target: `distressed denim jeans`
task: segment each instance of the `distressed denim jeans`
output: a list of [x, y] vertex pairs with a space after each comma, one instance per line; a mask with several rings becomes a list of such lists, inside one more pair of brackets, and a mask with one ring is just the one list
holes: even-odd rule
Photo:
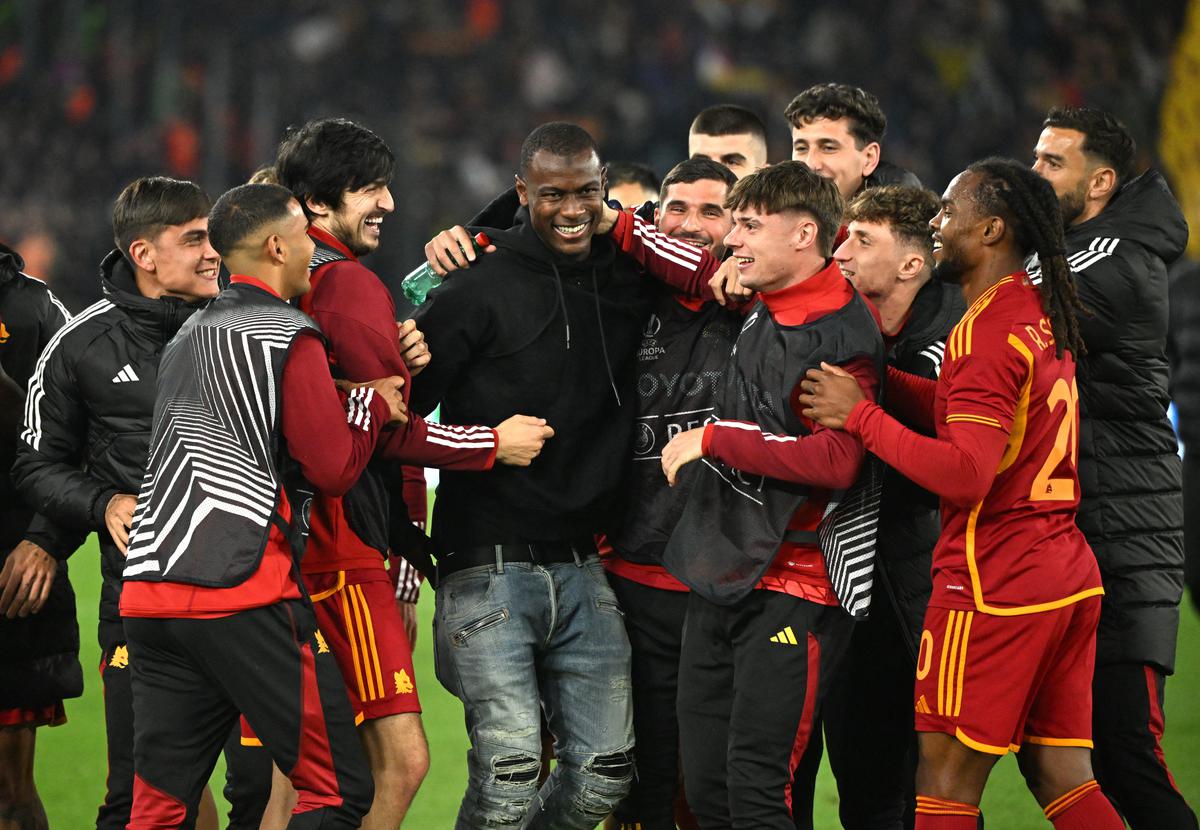
[[[436, 673], [443, 686], [462, 701], [471, 745], [468, 755], [468, 785], [455, 828], [498, 828], [593, 829], [629, 790], [633, 775], [633, 740], [629, 645], [620, 608], [596, 555], [578, 564], [505, 563], [501, 569], [490, 565], [463, 570], [447, 577], [438, 588], [434, 626]], [[556, 767], [539, 790], [542, 712], [555, 739]]]

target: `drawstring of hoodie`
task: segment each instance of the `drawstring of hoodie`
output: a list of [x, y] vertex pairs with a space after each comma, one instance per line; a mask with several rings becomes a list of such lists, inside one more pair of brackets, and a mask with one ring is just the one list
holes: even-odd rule
[[565, 347], [569, 352], [570, 346], [570, 323], [563, 289], [561, 276], [555, 263], [551, 260], [551, 264], [554, 272], [557, 298], [564, 317], [565, 331]]
[[597, 275], [596, 269], [593, 265], [592, 272], [593, 293], [604, 361], [611, 388], [618, 406], [621, 407], [621, 401], [609, 359], [604, 326], [599, 299]]
[[[621, 400], [609, 358], [604, 325], [599, 298], [597, 272], [594, 266], [591, 271], [592, 277], [593, 295], [605, 369], [618, 407], [622, 405]], [[570, 322], [562, 283], [562, 279], [556, 264], [551, 260], [551, 265], [554, 272], [557, 298], [564, 318], [565, 330], [565, 349], [570, 350]]]

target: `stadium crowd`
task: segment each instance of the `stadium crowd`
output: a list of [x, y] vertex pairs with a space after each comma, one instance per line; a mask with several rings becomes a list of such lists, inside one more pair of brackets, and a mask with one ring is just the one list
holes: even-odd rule
[[[204, 81], [184, 72], [193, 31], [162, 17], [156, 83], [195, 84], [197, 120], [172, 115], [144, 135], [162, 139], [166, 175], [143, 175], [135, 150], [122, 158], [120, 117], [82, 179], [123, 171], [97, 281], [103, 298], [72, 315], [57, 294], [68, 283], [30, 278], [20, 248], [67, 250], [29, 230], [49, 217], [30, 207], [19, 244], [0, 248], [0, 352], [5, 495], [0, 600], [0, 830], [47, 827], [31, 770], [37, 728], [61, 725], [82, 681], [67, 560], [91, 531], [99, 533], [103, 576], [100, 624], [109, 773], [99, 828], [216, 827], [208, 780], [220, 752], [228, 759], [229, 827], [398, 827], [430, 768], [413, 660], [415, 591], [423, 578], [437, 592], [433, 639], [437, 680], [462, 703], [471, 746], [458, 828], [811, 828], [816, 766], [827, 751], [846, 828], [962, 830], [984, 826], [979, 803], [994, 763], [1011, 752], [1048, 821], [1059, 830], [1198, 827], [1162, 752], [1162, 701], [1173, 664], [1184, 581], [1184, 473], [1167, 410], [1173, 390], [1190, 402], [1186, 330], [1186, 269], [1169, 281], [1189, 228], [1166, 181], [1138, 152], [1148, 102], [1110, 96], [1107, 110], [1050, 103], [1088, 98], [992, 51], [1034, 34], [990, 4], [943, 16], [921, 61], [959, 108], [925, 111], [907, 66], [861, 82], [784, 86], [796, 68], [770, 65], [787, 25], [812, 37], [800, 73], [854, 78], [830, 44], [848, 12], [821, 6], [800, 24], [786, 3], [693, 4], [687, 15], [701, 27], [750, 34], [736, 49], [686, 38], [678, 20], [538, 37], [545, 9], [471, 0], [452, 10], [313, 9], [272, 46], [291, 50], [302, 69], [236, 85], [245, 49], [231, 41], [202, 58]], [[353, 40], [376, 72], [395, 57], [370, 45], [380, 30], [404, 33], [414, 94], [375, 131], [347, 117], [292, 118], [291, 83], [310, 95], [300, 112], [378, 109], [322, 61]], [[419, 63], [458, 50], [517, 51], [520, 107], [492, 109], [494, 90]], [[119, 57], [145, 33], [80, 2], [77, 54], [99, 41], [117, 80], [139, 71]], [[1092, 75], [1068, 4], [1030, 4], [1062, 38], [1060, 78]], [[422, 234], [430, 290], [396, 292], [396, 249]], [[669, 91], [678, 77], [699, 78], [704, 97], [756, 90], [770, 109], [693, 104]], [[604, 57], [632, 49], [620, 72], [583, 77], [577, 41]], [[27, 23], [7, 82], [19, 86], [44, 39]], [[82, 135], [97, 111], [82, 74], [65, 110]], [[887, 46], [916, 14], [892, 3], [879, 33], [890, 56], [922, 53]], [[997, 123], [1028, 140], [1021, 161], [990, 155]], [[424, 466], [442, 470], [431, 533], [425, 533]], [[1148, 88], [1156, 83], [1137, 51], [1167, 34], [1149, 25], [1127, 44]], [[1017, 106], [988, 90], [1011, 85], [1034, 96]], [[459, 182], [469, 210], [444, 195], [446, 176]], [[960, 162], [929, 149], [953, 135]], [[212, 117], [230, 127], [223, 141], [209, 141]]]
[[767, 117], [772, 158], [784, 157], [789, 139], [779, 114], [798, 90], [832, 77], [873, 90], [889, 115], [890, 158], [926, 182], [946, 182], [963, 163], [992, 153], [1023, 154], [1035, 139], [1038, 119], [1051, 105], [1101, 101], [1123, 116], [1146, 162], [1154, 156], [1167, 59], [1186, 4], [1169, 0], [1145, 16], [1119, 0], [1091, 3], [1038, 0], [1015, 2], [781, 2], [777, 0], [617, 3], [598, 9], [585, 1], [414, 0], [390, 4], [351, 0], [332, 6], [314, 2], [206, 3], [206, 15], [190, 14], [182, 1], [118, 4], [89, 0], [55, 3], [0, 2], [0, 104], [23, 117], [0, 121], [0, 179], [7, 205], [0, 228], [74, 311], [100, 297], [89, 264], [107, 251], [107, 236], [92, 218], [105, 214], [123, 184], [148, 170], [194, 180], [215, 194], [269, 161], [280, 130], [322, 112], [360, 118], [398, 148], [397, 180], [405, 182], [391, 241], [375, 256], [386, 279], [406, 272], [431, 233], [469, 215], [509, 181], [512, 159], [530, 125], [561, 118], [587, 125], [612, 159], [641, 159], [662, 174], [678, 159], [678, 137], [698, 110], [718, 99], [744, 104]]

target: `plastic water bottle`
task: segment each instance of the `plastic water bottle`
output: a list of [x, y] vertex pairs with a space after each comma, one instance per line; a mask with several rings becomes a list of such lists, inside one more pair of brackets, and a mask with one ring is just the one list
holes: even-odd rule
[[[425, 262], [416, 268], [403, 279], [401, 287], [406, 298], [415, 306], [423, 304], [429, 292], [440, 285], [444, 278], [437, 273], [429, 263]], [[472, 239], [476, 254], [480, 253], [490, 245], [491, 241], [485, 233], [479, 232]]]

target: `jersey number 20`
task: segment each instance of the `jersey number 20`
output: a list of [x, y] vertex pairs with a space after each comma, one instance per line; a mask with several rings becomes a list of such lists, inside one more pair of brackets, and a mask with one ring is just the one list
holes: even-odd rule
[[1070, 451], [1072, 468], [1076, 465], [1078, 457], [1077, 414], [1079, 397], [1076, 381], [1072, 378], [1069, 385], [1066, 379], [1058, 378], [1047, 399], [1047, 405], [1053, 414], [1061, 403], [1065, 404], [1063, 415], [1059, 426], [1054, 445], [1033, 481], [1029, 500], [1069, 501], [1075, 498], [1075, 477], [1055, 478], [1051, 477]]

